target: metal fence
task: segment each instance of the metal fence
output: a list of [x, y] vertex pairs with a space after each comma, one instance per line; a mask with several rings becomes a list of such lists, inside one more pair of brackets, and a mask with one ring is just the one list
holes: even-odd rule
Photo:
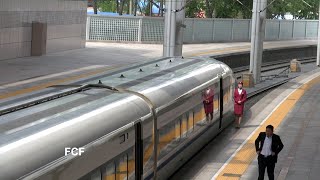
[[[164, 18], [136, 17], [119, 17], [109, 16], [89, 15], [87, 22], [87, 40], [92, 41], [132, 42], [149, 43], [163, 43], [164, 27]], [[222, 42], [250, 41], [251, 34], [251, 20], [245, 19], [195, 19], [187, 18], [185, 21], [186, 28], [184, 30], [184, 43], [199, 43]], [[312, 39], [317, 37], [318, 27], [318, 21], [310, 20], [266, 20], [266, 27], [265, 40], [269, 41], [276, 40]]]

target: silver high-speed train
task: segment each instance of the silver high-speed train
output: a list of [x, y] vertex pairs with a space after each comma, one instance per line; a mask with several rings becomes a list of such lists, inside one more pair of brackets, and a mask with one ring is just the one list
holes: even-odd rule
[[[156, 172], [157, 179], [166, 179], [171, 175], [209, 141], [231, 122], [232, 118], [233, 106], [232, 98], [234, 86], [234, 80], [232, 70], [226, 65], [213, 59], [195, 58], [163, 58], [134, 65], [89, 79], [83, 86], [53, 87], [39, 97], [32, 97], [12, 106], [0, 106], [0, 180], [18, 179], [71, 180], [93, 180], [152, 179]], [[213, 118], [207, 116], [204, 107], [204, 102], [209, 89], [213, 98], [209, 111], [213, 112]], [[66, 152], [66, 148], [78, 148], [71, 152]]]

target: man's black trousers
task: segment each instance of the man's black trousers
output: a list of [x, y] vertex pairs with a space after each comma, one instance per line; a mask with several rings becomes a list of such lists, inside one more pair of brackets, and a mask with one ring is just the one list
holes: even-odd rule
[[267, 168], [267, 172], [268, 174], [269, 180], [274, 180], [274, 176], [275, 162], [273, 157], [272, 156], [264, 157], [264, 156], [260, 154], [258, 157], [259, 172], [259, 176], [258, 180], [264, 180], [265, 169]]

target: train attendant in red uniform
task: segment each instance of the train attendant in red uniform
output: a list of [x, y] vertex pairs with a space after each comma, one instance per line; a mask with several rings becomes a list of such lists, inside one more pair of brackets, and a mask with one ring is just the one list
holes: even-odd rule
[[238, 129], [240, 128], [240, 124], [242, 119], [244, 107], [244, 105], [247, 99], [247, 94], [245, 89], [243, 89], [243, 82], [240, 81], [238, 84], [238, 87], [235, 89], [234, 94], [234, 108], [235, 120], [236, 128]]
[[203, 100], [204, 108], [206, 116], [206, 120], [208, 121], [213, 119], [213, 110], [214, 104], [213, 106], [214, 98], [214, 93], [213, 89], [209, 88], [207, 88], [203, 94]]

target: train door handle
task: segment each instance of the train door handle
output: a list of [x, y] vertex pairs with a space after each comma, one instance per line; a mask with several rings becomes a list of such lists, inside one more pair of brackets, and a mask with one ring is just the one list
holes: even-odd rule
[[126, 134], [121, 134], [123, 135], [119, 136], [120, 140], [120, 144], [124, 143], [126, 140], [126, 138], [127, 140], [129, 136], [128, 133], [124, 133]]

